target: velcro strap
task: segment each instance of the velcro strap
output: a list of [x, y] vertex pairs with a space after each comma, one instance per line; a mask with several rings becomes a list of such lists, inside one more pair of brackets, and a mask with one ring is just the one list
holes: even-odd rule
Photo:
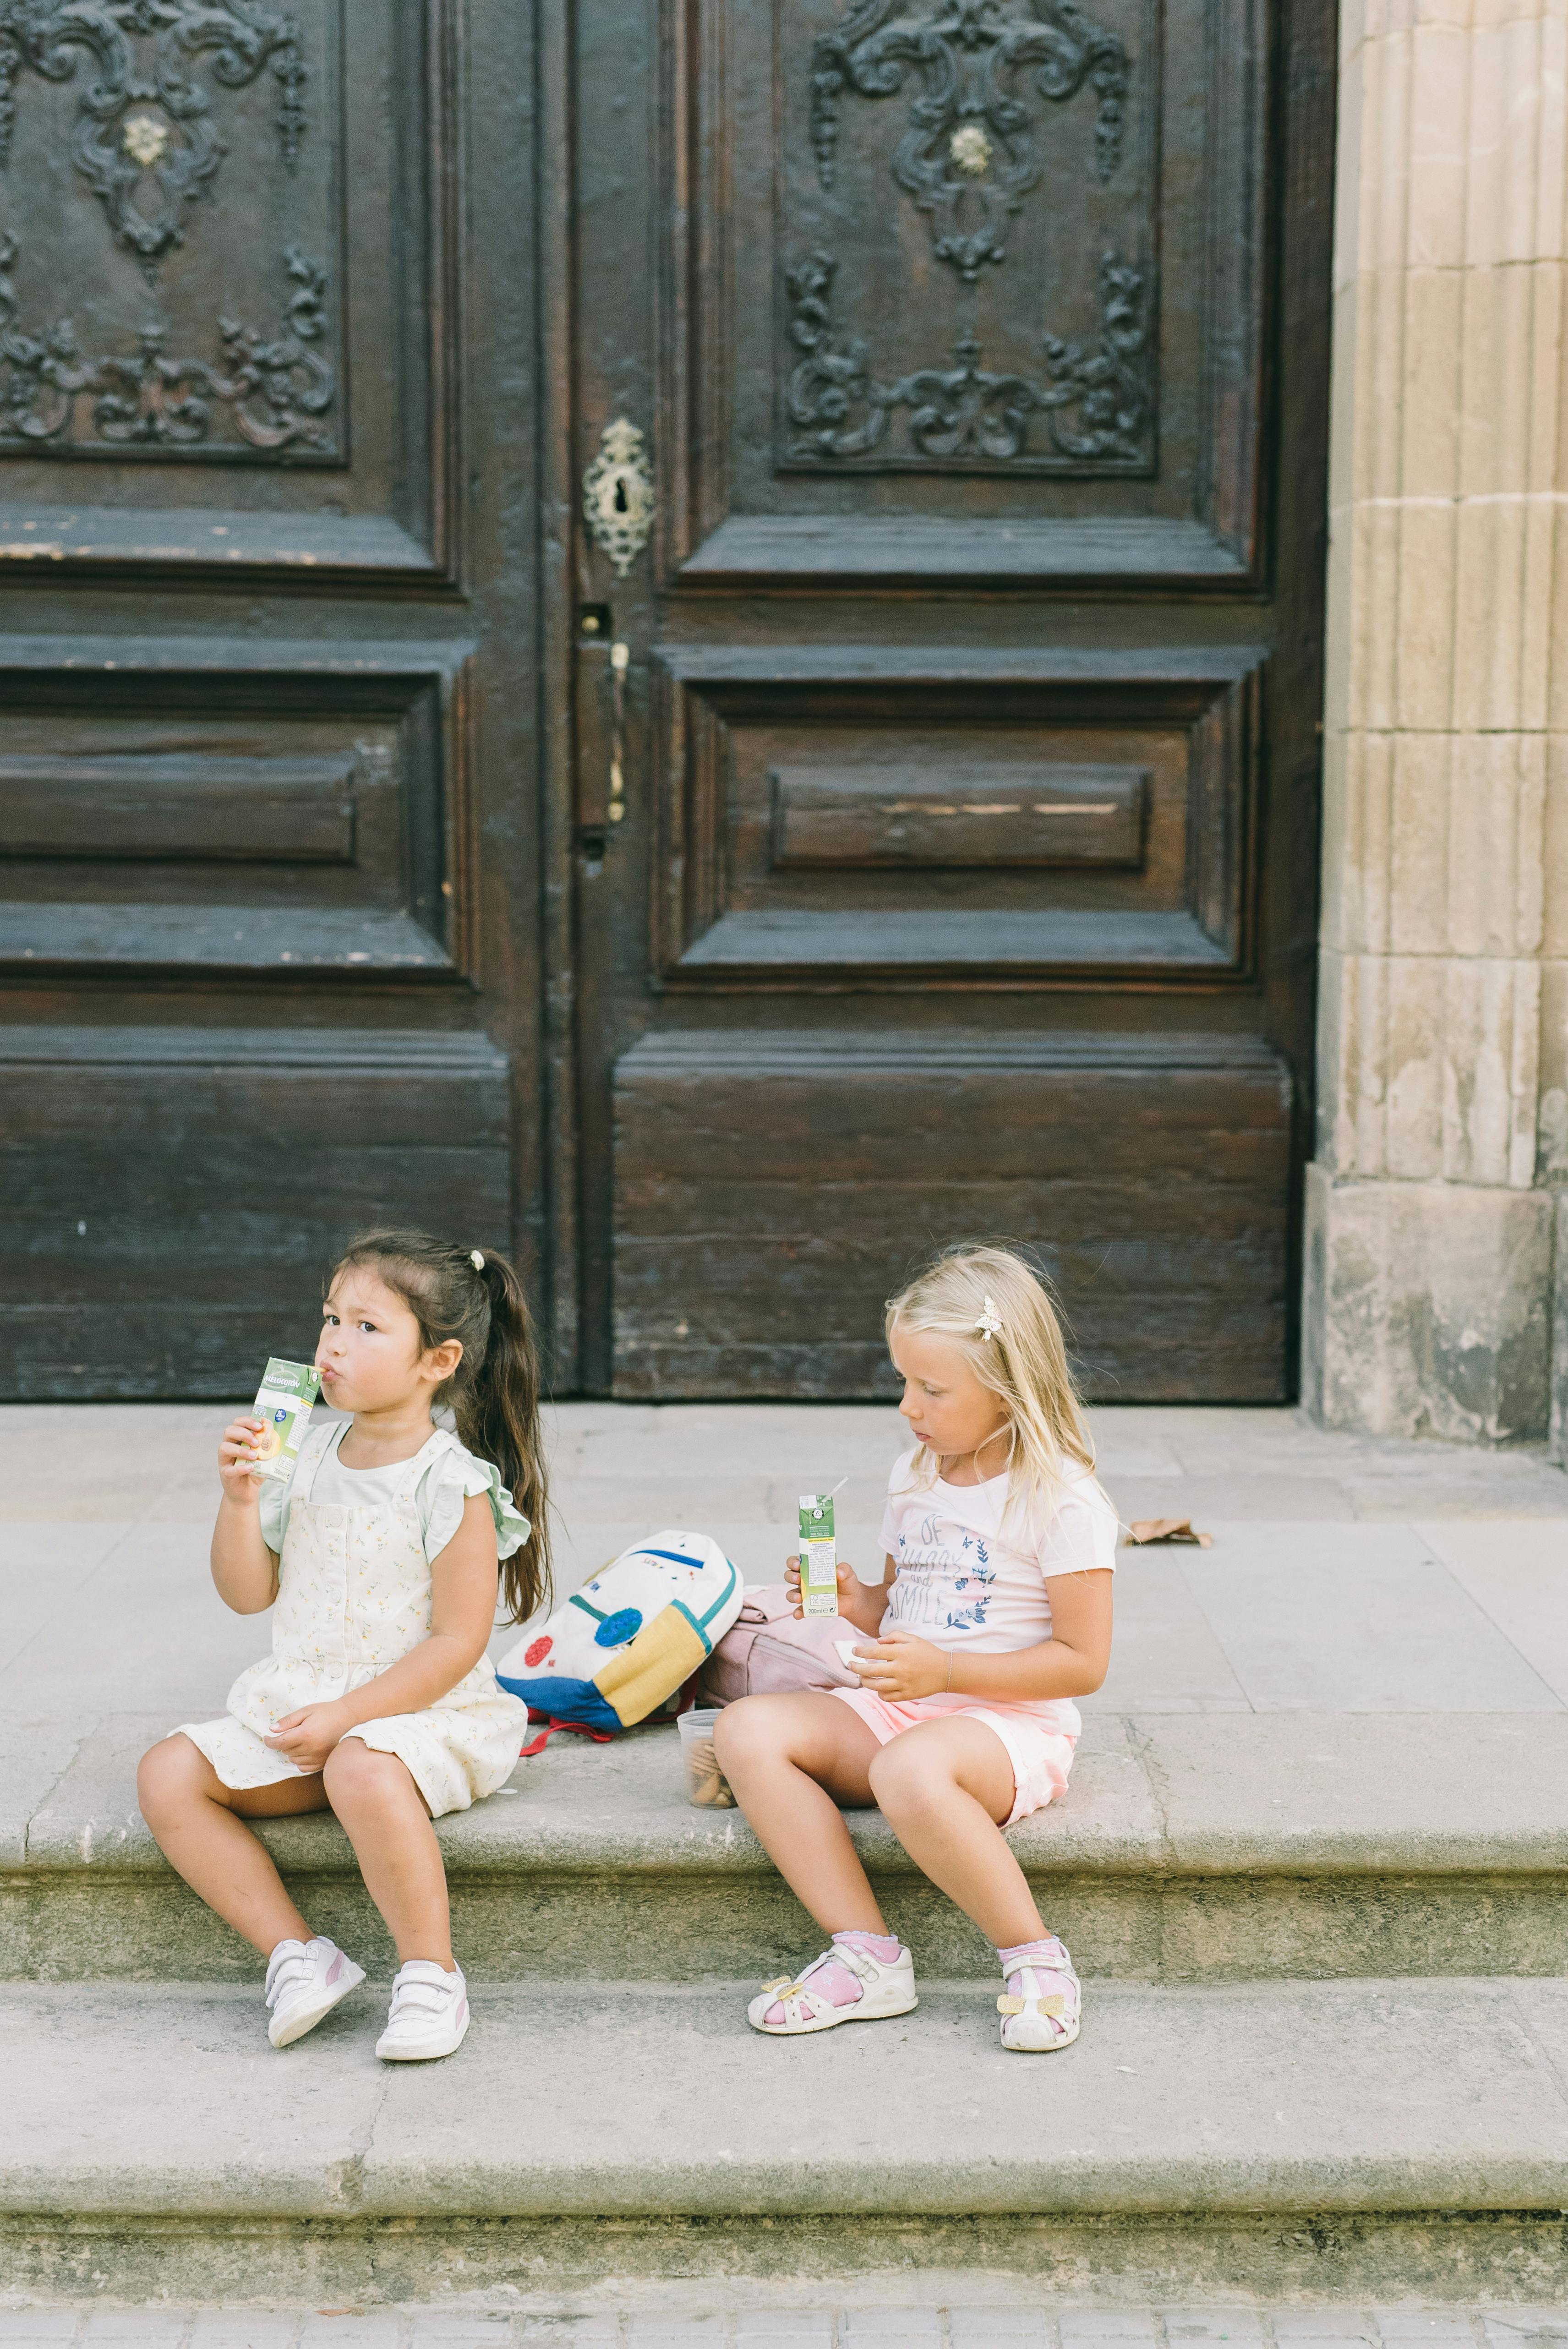
[[775, 1994], [785, 1990], [789, 1984], [789, 1977], [779, 1977], [760, 1985], [761, 1994]]
[[1003, 2014], [1014, 2015], [1024, 2013], [1032, 2004], [1037, 2011], [1046, 2016], [1059, 2020], [1064, 2018], [1067, 2002], [1063, 1996], [1056, 1995], [1031, 2002], [1018, 1997], [1002, 1995], [996, 2001], [997, 2011]]
[[432, 2013], [438, 2013], [444, 2004], [443, 1994], [432, 1985], [416, 1983], [398, 1986], [395, 1995], [395, 2006], [399, 2014], [411, 2011]]

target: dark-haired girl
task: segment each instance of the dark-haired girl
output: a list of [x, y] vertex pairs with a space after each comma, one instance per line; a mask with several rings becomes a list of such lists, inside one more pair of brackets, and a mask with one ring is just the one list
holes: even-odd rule
[[[421, 2060], [452, 2054], [468, 2030], [466, 1983], [451, 1951], [448, 1890], [432, 1819], [490, 1795], [510, 1776], [526, 1728], [526, 1708], [499, 1687], [486, 1651], [500, 1588], [513, 1620], [526, 1619], [548, 1594], [546, 1507], [534, 1343], [523, 1289], [505, 1259], [409, 1232], [379, 1231], [355, 1240], [333, 1274], [315, 1358], [326, 1401], [349, 1416], [310, 1431], [288, 1485], [253, 1475], [261, 1421], [236, 1418], [218, 1446], [222, 1493], [211, 1555], [219, 1596], [240, 1614], [275, 1607], [272, 1656], [240, 1675], [222, 1719], [177, 1730], [144, 1755], [138, 1778], [142, 1814], [172, 1866], [223, 1919], [267, 1957], [266, 2000], [274, 2047], [298, 2040], [365, 1979], [362, 1969], [305, 1921], [247, 1820], [333, 1808], [346, 1832], [400, 1960], [387, 2023], [376, 2052], [387, 2060]], [[449, 1402], [459, 1433], [436, 1428], [432, 1410]]]

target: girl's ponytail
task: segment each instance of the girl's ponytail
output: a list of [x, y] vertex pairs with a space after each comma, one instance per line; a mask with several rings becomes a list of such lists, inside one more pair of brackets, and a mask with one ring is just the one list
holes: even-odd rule
[[551, 1584], [548, 1502], [540, 1418], [540, 1377], [531, 1319], [522, 1284], [506, 1258], [480, 1248], [466, 1249], [412, 1229], [385, 1229], [364, 1234], [353, 1240], [336, 1269], [360, 1265], [376, 1272], [414, 1311], [426, 1350], [455, 1338], [464, 1349], [457, 1372], [433, 1400], [451, 1404], [460, 1442], [478, 1456], [494, 1464], [531, 1527], [526, 1542], [500, 1565], [500, 1585], [512, 1620], [521, 1622], [549, 1601]]
[[512, 1620], [520, 1623], [538, 1610], [550, 1596], [548, 1499], [540, 1414], [540, 1375], [531, 1318], [522, 1284], [508, 1259], [485, 1251], [480, 1275], [490, 1299], [490, 1330], [483, 1356], [476, 1374], [458, 1383], [452, 1398], [459, 1437], [468, 1449], [498, 1466], [520, 1512], [531, 1521], [530, 1537], [501, 1567], [501, 1587]]

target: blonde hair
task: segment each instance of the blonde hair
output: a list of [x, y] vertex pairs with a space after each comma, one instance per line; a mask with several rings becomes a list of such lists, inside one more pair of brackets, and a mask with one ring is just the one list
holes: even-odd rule
[[[886, 1306], [885, 1330], [891, 1346], [895, 1328], [939, 1335], [958, 1349], [980, 1382], [1001, 1401], [1006, 1414], [1008, 1506], [1054, 1503], [1068, 1464], [1094, 1475], [1094, 1447], [1070, 1371], [1060, 1322], [1045, 1279], [1012, 1249], [997, 1246], [957, 1246], [944, 1252]], [[918, 1485], [932, 1482], [940, 1471], [941, 1460], [922, 1445], [914, 1455], [913, 1475]]]

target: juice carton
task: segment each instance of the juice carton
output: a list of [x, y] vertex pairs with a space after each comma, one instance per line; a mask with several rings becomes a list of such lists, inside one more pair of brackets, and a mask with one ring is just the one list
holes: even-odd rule
[[315, 1367], [273, 1358], [269, 1361], [253, 1408], [253, 1415], [263, 1422], [262, 1432], [255, 1439], [257, 1457], [251, 1472], [257, 1476], [284, 1479], [291, 1476], [313, 1405], [320, 1392], [320, 1375]]
[[836, 1542], [832, 1495], [799, 1495], [799, 1513], [800, 1585], [803, 1618], [838, 1616]]

